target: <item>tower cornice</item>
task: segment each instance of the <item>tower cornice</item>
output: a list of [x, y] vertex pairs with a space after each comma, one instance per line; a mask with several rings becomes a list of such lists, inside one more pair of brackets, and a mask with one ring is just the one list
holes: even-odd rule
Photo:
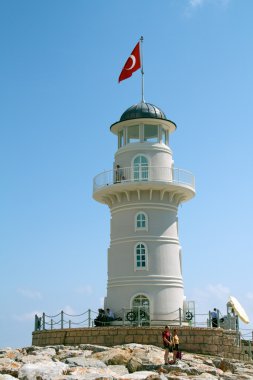
[[137, 119], [133, 119], [122, 121], [117, 122], [113, 124], [112, 124], [110, 128], [111, 132], [117, 135], [119, 131], [120, 130], [125, 127], [138, 124], [146, 124], [161, 125], [167, 130], [171, 133], [175, 131], [176, 129], [176, 125], [173, 121], [169, 120], [162, 119], [156, 118], [135, 118]]

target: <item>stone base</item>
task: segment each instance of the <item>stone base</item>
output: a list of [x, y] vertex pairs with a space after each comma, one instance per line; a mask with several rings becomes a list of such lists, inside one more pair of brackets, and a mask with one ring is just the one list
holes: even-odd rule
[[[162, 332], [165, 326], [157, 327], [147, 327], [119, 326], [114, 325], [107, 327], [77, 328], [35, 331], [33, 333], [32, 344], [36, 346], [59, 345], [73, 345], [88, 344], [108, 346], [112, 346], [133, 343], [152, 345], [163, 347], [162, 336]], [[238, 336], [236, 331], [231, 331], [220, 329], [190, 327], [184, 326], [181, 327], [177, 326], [178, 334], [180, 341], [180, 350], [189, 352], [206, 354], [211, 355], [234, 358], [242, 360], [248, 360], [248, 356], [238, 343]], [[113, 321], [116, 323], [123, 321]], [[174, 326], [170, 326], [172, 330]]]

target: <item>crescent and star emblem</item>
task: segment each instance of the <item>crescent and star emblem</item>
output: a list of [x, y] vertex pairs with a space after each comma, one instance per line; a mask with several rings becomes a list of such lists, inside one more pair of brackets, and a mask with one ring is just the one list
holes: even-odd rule
[[132, 70], [136, 63], [136, 59], [134, 55], [130, 55], [129, 59], [133, 60], [132, 61], [132, 63], [130, 67], [129, 68], [125, 67], [126, 70]]

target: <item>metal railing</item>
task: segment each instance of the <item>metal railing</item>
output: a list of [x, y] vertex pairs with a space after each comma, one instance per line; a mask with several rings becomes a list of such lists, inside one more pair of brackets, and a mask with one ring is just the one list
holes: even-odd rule
[[77, 315], [73, 315], [66, 313], [62, 311], [55, 315], [47, 315], [43, 312], [40, 318], [36, 313], [35, 318], [35, 331], [40, 330], [48, 330], [69, 328], [82, 327], [93, 327], [93, 322], [95, 318], [97, 313], [89, 309], [85, 312]]
[[[198, 314], [194, 313], [189, 310], [184, 310], [180, 308], [170, 313], [163, 314], [159, 313], [160, 319], [158, 320], [150, 313], [148, 308], [142, 307], [134, 307], [134, 309], [124, 308], [114, 313], [115, 315], [114, 319], [109, 321], [105, 318], [101, 320], [101, 323], [96, 324], [98, 313], [89, 309], [85, 312], [77, 315], [72, 315], [62, 311], [55, 315], [48, 315], [43, 312], [41, 316], [35, 315], [35, 331], [40, 330], [48, 330], [69, 328], [102, 326], [116, 325], [123, 326], [128, 325], [141, 326], [154, 325], [161, 326], [165, 324], [182, 326], [186, 324], [193, 327], [215, 327], [212, 325], [211, 312], [204, 314]], [[235, 324], [232, 324], [228, 327], [226, 326], [222, 326], [220, 315], [218, 310], [218, 324], [216, 327], [222, 327], [226, 329], [237, 330], [239, 327], [235, 328]]]
[[183, 185], [188, 186], [194, 190], [195, 188], [195, 179], [192, 173], [188, 171], [182, 169], [176, 168], [162, 167], [146, 166], [135, 166], [131, 167], [126, 167], [113, 170], [105, 171], [99, 174], [94, 178], [93, 183], [93, 190], [94, 192], [101, 188], [114, 184], [122, 183], [141, 182], [166, 182], [179, 185]]

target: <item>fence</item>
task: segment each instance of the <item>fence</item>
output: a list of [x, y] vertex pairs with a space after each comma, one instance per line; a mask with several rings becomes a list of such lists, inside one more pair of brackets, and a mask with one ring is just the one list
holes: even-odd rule
[[93, 327], [93, 321], [97, 313], [92, 311], [93, 310], [89, 309], [82, 314], [74, 315], [69, 314], [62, 311], [55, 315], [47, 315], [43, 312], [40, 318], [36, 313], [35, 318], [35, 331], [40, 330], [51, 330], [59, 328], [59, 329], [70, 328], [79, 327], [77, 326], [84, 327]]
[[93, 191], [96, 191], [101, 188], [109, 185], [121, 183], [140, 182], [146, 181], [157, 182], [169, 182], [173, 184], [180, 185], [186, 185], [193, 189], [195, 188], [195, 180], [193, 174], [185, 170], [177, 168], [162, 167], [144, 166], [138, 165], [140, 166], [126, 167], [114, 170], [105, 171], [99, 174], [94, 178], [93, 185]]
[[184, 310], [180, 308], [172, 312], [165, 315], [159, 314], [160, 318], [158, 319], [149, 313], [148, 309], [142, 306], [131, 309], [124, 308], [116, 312], [114, 318], [109, 319], [103, 314], [99, 318], [98, 313], [89, 309], [83, 313], [75, 315], [72, 315], [62, 311], [55, 315], [48, 315], [42, 312], [42, 316], [35, 315], [35, 331], [40, 330], [48, 330], [81, 327], [108, 326], [111, 325], [124, 326], [128, 325], [137, 326], [163, 326], [164, 324], [181, 326], [185, 325], [195, 327], [216, 327], [220, 327], [229, 330], [239, 330], [238, 317], [226, 316], [222, 316], [217, 309], [217, 325], [213, 324], [212, 312], [205, 314], [198, 314], [190, 310]]

